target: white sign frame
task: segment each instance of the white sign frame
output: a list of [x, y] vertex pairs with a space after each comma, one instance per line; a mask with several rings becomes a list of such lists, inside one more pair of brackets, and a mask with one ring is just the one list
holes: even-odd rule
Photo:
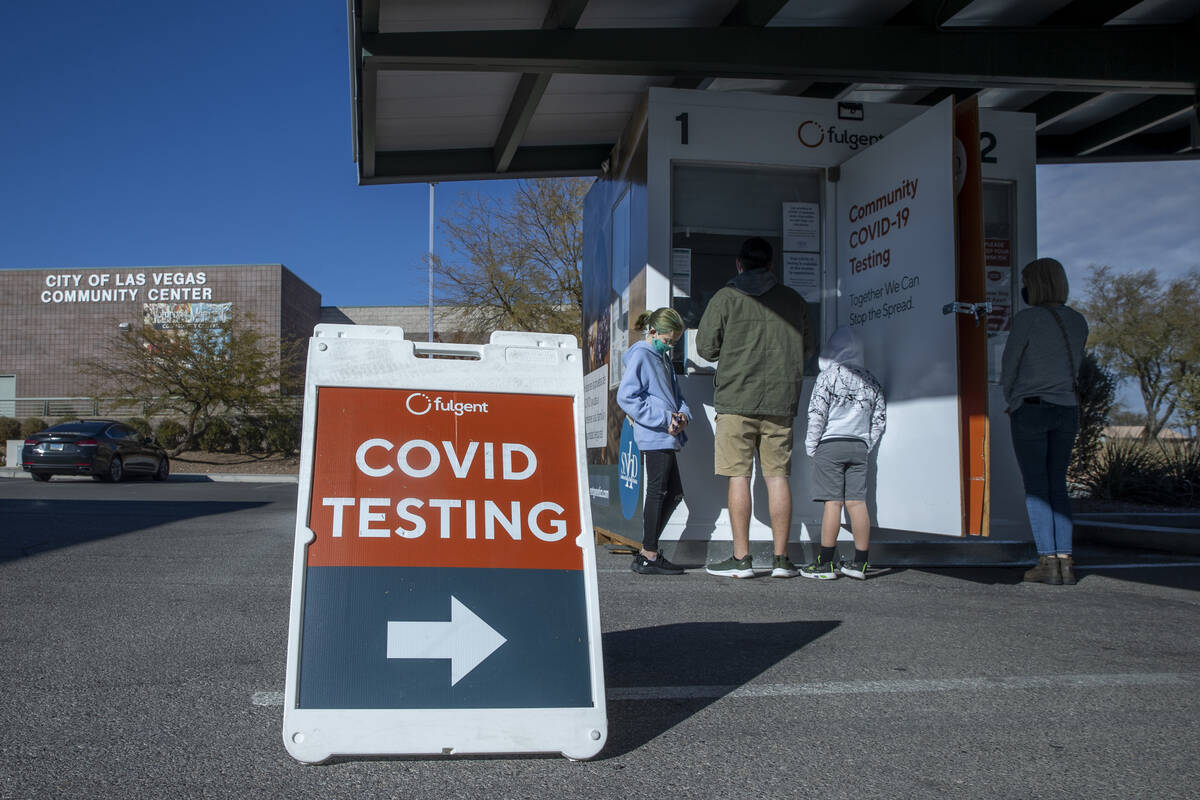
[[[404, 339], [399, 327], [317, 324], [309, 347], [297, 508], [282, 739], [289, 754], [298, 761], [315, 764], [340, 755], [382, 756], [535, 753], [558, 753], [575, 760], [592, 758], [602, 749], [608, 736], [594, 540], [585, 460], [582, 355], [572, 335], [496, 331], [486, 345], [419, 343]], [[574, 429], [580, 529], [575, 540], [582, 552], [592, 696], [592, 706], [579, 708], [453, 709], [316, 709], [298, 707], [300, 648], [307, 546], [316, 538], [306, 523], [312, 494], [317, 390], [321, 387], [359, 387], [441, 391], [464, 390], [569, 396], [574, 400]]]

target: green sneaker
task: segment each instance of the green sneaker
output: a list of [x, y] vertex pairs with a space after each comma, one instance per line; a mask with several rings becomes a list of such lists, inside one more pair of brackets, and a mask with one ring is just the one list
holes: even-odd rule
[[865, 562], [844, 562], [839, 569], [842, 575], [860, 580], [865, 580], [867, 576], [866, 574], [869, 567], [869, 563]]
[[791, 560], [785, 555], [774, 555], [773, 566], [771, 576], [778, 578], [789, 578], [796, 577], [799, 573], [799, 571]]
[[706, 572], [713, 575], [738, 578], [754, 578], [754, 572], [752, 568], [752, 557], [748, 555], [740, 559], [733, 557], [706, 565]]
[[819, 555], [816, 560], [812, 563], [800, 568], [799, 573], [803, 577], [821, 580], [832, 580], [837, 578], [839, 574], [835, 570], [832, 562], [821, 562]]

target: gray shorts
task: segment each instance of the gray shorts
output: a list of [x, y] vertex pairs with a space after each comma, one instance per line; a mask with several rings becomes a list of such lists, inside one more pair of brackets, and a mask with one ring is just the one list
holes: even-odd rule
[[868, 451], [866, 443], [859, 440], [833, 440], [820, 442], [813, 457], [813, 501], [827, 501], [866, 500]]

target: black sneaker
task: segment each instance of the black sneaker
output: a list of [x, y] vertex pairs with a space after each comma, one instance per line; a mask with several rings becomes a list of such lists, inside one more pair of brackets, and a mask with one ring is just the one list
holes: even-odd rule
[[660, 552], [657, 556], [656, 563], [661, 567], [668, 570], [681, 573], [685, 571], [685, 568], [670, 561]]
[[832, 580], [838, 578], [838, 573], [835, 569], [832, 562], [826, 561], [823, 562], [818, 555], [815, 561], [800, 568], [799, 573], [803, 577], [821, 580]]
[[869, 567], [867, 562], [861, 562], [853, 561], [851, 562], [843, 562], [839, 569], [840, 573], [845, 576], [860, 580], [866, 580]]
[[654, 561], [650, 560], [640, 554], [635, 556], [631, 565], [631, 569], [634, 573], [657, 575], [676, 575], [683, 574], [684, 569], [671, 563], [660, 553]]

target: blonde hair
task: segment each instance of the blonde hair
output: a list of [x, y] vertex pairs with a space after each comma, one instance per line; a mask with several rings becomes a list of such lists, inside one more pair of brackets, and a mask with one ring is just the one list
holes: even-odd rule
[[1066, 303], [1069, 292], [1069, 285], [1063, 265], [1057, 260], [1052, 258], [1039, 258], [1026, 265], [1021, 272], [1022, 280], [1027, 291], [1029, 304], [1035, 306], [1051, 303]]
[[678, 312], [671, 308], [663, 307], [652, 311], [643, 311], [636, 319], [635, 326], [636, 330], [647, 330], [652, 329], [659, 332], [672, 333], [676, 332], [682, 334], [685, 329], [684, 322]]

